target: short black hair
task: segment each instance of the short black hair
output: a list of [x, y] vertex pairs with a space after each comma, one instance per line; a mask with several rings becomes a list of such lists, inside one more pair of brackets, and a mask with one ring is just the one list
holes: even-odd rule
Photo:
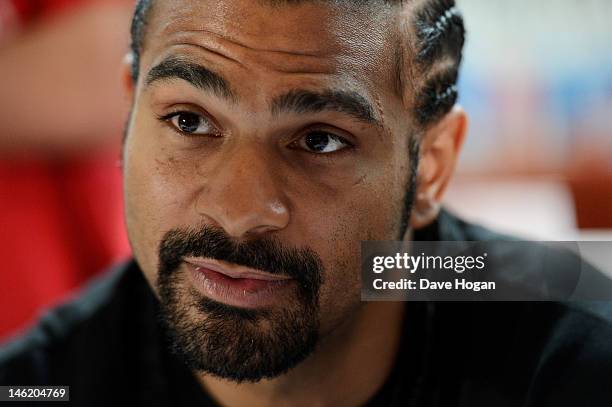
[[[411, 103], [416, 124], [425, 127], [437, 121], [451, 110], [458, 98], [457, 83], [465, 38], [465, 29], [462, 15], [453, 0], [346, 0], [357, 5], [376, 3], [410, 7], [412, 11], [404, 29], [405, 41], [398, 45], [394, 65], [397, 86], [402, 95], [406, 95], [406, 84], [411, 83], [414, 90]], [[149, 15], [154, 0], [137, 0], [131, 27], [131, 50], [133, 55], [132, 78], [136, 83], [139, 75], [140, 58]], [[285, 0], [284, 3], [296, 3], [309, 0]], [[407, 69], [410, 69], [410, 81], [407, 80]]]

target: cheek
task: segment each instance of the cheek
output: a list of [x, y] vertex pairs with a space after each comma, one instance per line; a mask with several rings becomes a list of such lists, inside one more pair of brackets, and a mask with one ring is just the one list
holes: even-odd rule
[[158, 247], [164, 232], [181, 225], [194, 224], [193, 220], [183, 219], [189, 211], [185, 210], [191, 202], [191, 186], [183, 175], [188, 170], [177, 167], [177, 160], [158, 144], [150, 143], [144, 135], [152, 133], [145, 128], [135, 125], [126, 141], [124, 159], [124, 185], [126, 226], [134, 255], [146, 276], [152, 281], [156, 275], [158, 263]]
[[401, 203], [404, 193], [404, 178], [390, 169], [384, 171], [376, 177], [367, 177], [343, 193], [344, 199], [334, 199], [335, 205], [327, 210], [323, 211], [324, 215], [312, 220], [313, 224], [311, 230], [315, 230], [312, 247], [321, 255], [326, 268], [325, 280], [320, 293], [321, 323], [322, 334], [337, 325], [360, 306], [361, 278], [361, 242], [367, 240], [393, 240], [397, 236], [402, 207]]

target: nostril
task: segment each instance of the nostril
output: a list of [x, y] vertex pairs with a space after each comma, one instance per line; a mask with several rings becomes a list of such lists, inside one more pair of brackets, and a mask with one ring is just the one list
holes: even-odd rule
[[281, 228], [283, 227], [279, 227], [271, 225], [262, 225], [250, 229], [247, 231], [247, 235], [253, 236], [254, 235], [261, 235], [267, 233], [268, 233], [283, 229]]

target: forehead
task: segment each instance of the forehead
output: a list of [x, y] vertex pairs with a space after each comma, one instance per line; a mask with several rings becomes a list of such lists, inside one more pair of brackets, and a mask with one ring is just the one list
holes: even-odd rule
[[206, 57], [227, 67], [251, 71], [263, 75], [295, 77], [341, 78], [370, 88], [388, 84], [392, 88], [394, 54], [397, 42], [396, 18], [391, 7], [385, 7], [338, 5], [343, 2], [306, 1], [229, 0], [221, 1], [197, 0], [156, 1], [149, 20], [142, 58], [145, 68], [150, 67], [166, 56], [184, 53]]

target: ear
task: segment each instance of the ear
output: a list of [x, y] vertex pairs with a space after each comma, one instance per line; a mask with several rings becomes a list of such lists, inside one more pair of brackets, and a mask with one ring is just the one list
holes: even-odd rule
[[132, 78], [132, 66], [134, 58], [132, 52], [128, 52], [124, 57], [122, 61], [121, 68], [121, 77], [124, 93], [128, 99], [129, 103], [133, 103], [134, 91], [135, 85]]
[[426, 131], [423, 137], [421, 145], [421, 157], [419, 163], [417, 178], [417, 190], [411, 218], [411, 229], [419, 229], [434, 221], [440, 212], [442, 198], [451, 177], [454, 172], [461, 148], [467, 131], [468, 119], [466, 114], [462, 107], [456, 105], [444, 117]]
[[127, 99], [127, 103], [131, 106], [128, 121], [124, 127], [121, 145], [121, 151], [117, 165], [123, 171], [123, 165], [126, 139], [129, 126], [129, 122], [131, 118], [134, 101], [135, 85], [132, 76], [132, 68], [134, 57], [132, 53], [128, 52], [124, 57], [121, 64], [121, 80], [125, 98]]

